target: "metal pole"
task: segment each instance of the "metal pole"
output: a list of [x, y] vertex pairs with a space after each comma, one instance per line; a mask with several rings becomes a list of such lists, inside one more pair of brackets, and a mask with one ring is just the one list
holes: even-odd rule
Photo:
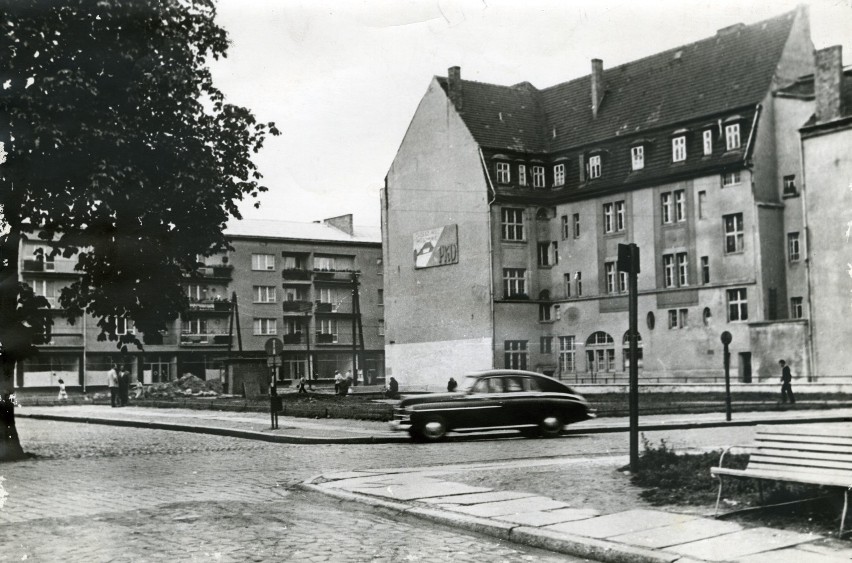
[[352, 281], [353, 285], [352, 292], [352, 366], [352, 374], [353, 378], [352, 383], [353, 387], [357, 385], [357, 324], [355, 312], [355, 297], [357, 290], [357, 274], [352, 271]]
[[732, 418], [731, 398], [730, 385], [730, 356], [729, 345], [732, 339], [732, 335], [728, 331], [724, 331], [721, 336], [721, 340], [723, 344], [723, 358], [725, 378], [726, 411], [726, 420], [731, 422]]
[[638, 435], [638, 351], [637, 343], [638, 325], [638, 247], [634, 244], [630, 244], [631, 267], [628, 273], [628, 285], [629, 295], [628, 299], [629, 311], [629, 353], [630, 357], [629, 380], [629, 408], [630, 414], [629, 418], [630, 438], [630, 464], [631, 472], [637, 472], [639, 468]]

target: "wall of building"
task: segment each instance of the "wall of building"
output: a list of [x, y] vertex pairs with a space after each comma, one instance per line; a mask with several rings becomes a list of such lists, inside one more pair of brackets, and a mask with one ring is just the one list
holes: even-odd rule
[[[491, 361], [491, 298], [488, 187], [477, 145], [437, 81], [433, 80], [414, 116], [386, 179], [383, 237], [385, 246], [386, 357], [387, 374], [406, 384], [438, 384], [446, 382], [445, 364], [462, 371], [486, 368]], [[458, 263], [415, 270], [413, 247], [414, 233], [457, 224], [458, 234]]]
[[790, 367], [794, 381], [810, 381], [808, 339], [808, 332], [807, 320], [794, 320], [792, 321], [752, 324], [750, 328], [750, 349], [754, 351], [752, 362], [754, 381], [765, 382], [780, 381], [781, 370], [778, 362], [783, 358]]

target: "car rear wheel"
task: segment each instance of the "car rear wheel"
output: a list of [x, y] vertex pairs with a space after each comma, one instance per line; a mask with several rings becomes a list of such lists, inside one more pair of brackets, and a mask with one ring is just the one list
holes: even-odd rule
[[549, 438], [555, 437], [560, 435], [564, 425], [563, 418], [559, 415], [555, 413], [549, 413], [542, 417], [539, 423], [538, 428], [539, 432], [542, 437]]
[[424, 441], [436, 441], [445, 437], [447, 432], [447, 427], [446, 423], [442, 417], [434, 415], [423, 420], [418, 427], [418, 434]]

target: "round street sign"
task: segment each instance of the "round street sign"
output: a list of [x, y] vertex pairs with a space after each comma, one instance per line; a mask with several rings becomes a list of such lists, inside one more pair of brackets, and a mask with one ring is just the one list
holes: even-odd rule
[[283, 345], [282, 341], [278, 338], [273, 338], [268, 339], [265, 344], [265, 348], [267, 355], [272, 356], [276, 356], [281, 353], [283, 349]]

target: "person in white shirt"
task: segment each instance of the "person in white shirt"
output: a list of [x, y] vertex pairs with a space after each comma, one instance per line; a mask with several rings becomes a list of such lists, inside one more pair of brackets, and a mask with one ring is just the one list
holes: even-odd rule
[[111, 406], [113, 408], [118, 406], [119, 398], [118, 394], [119, 390], [118, 374], [117, 370], [117, 366], [113, 363], [112, 367], [108, 373], [108, 384], [110, 392]]

